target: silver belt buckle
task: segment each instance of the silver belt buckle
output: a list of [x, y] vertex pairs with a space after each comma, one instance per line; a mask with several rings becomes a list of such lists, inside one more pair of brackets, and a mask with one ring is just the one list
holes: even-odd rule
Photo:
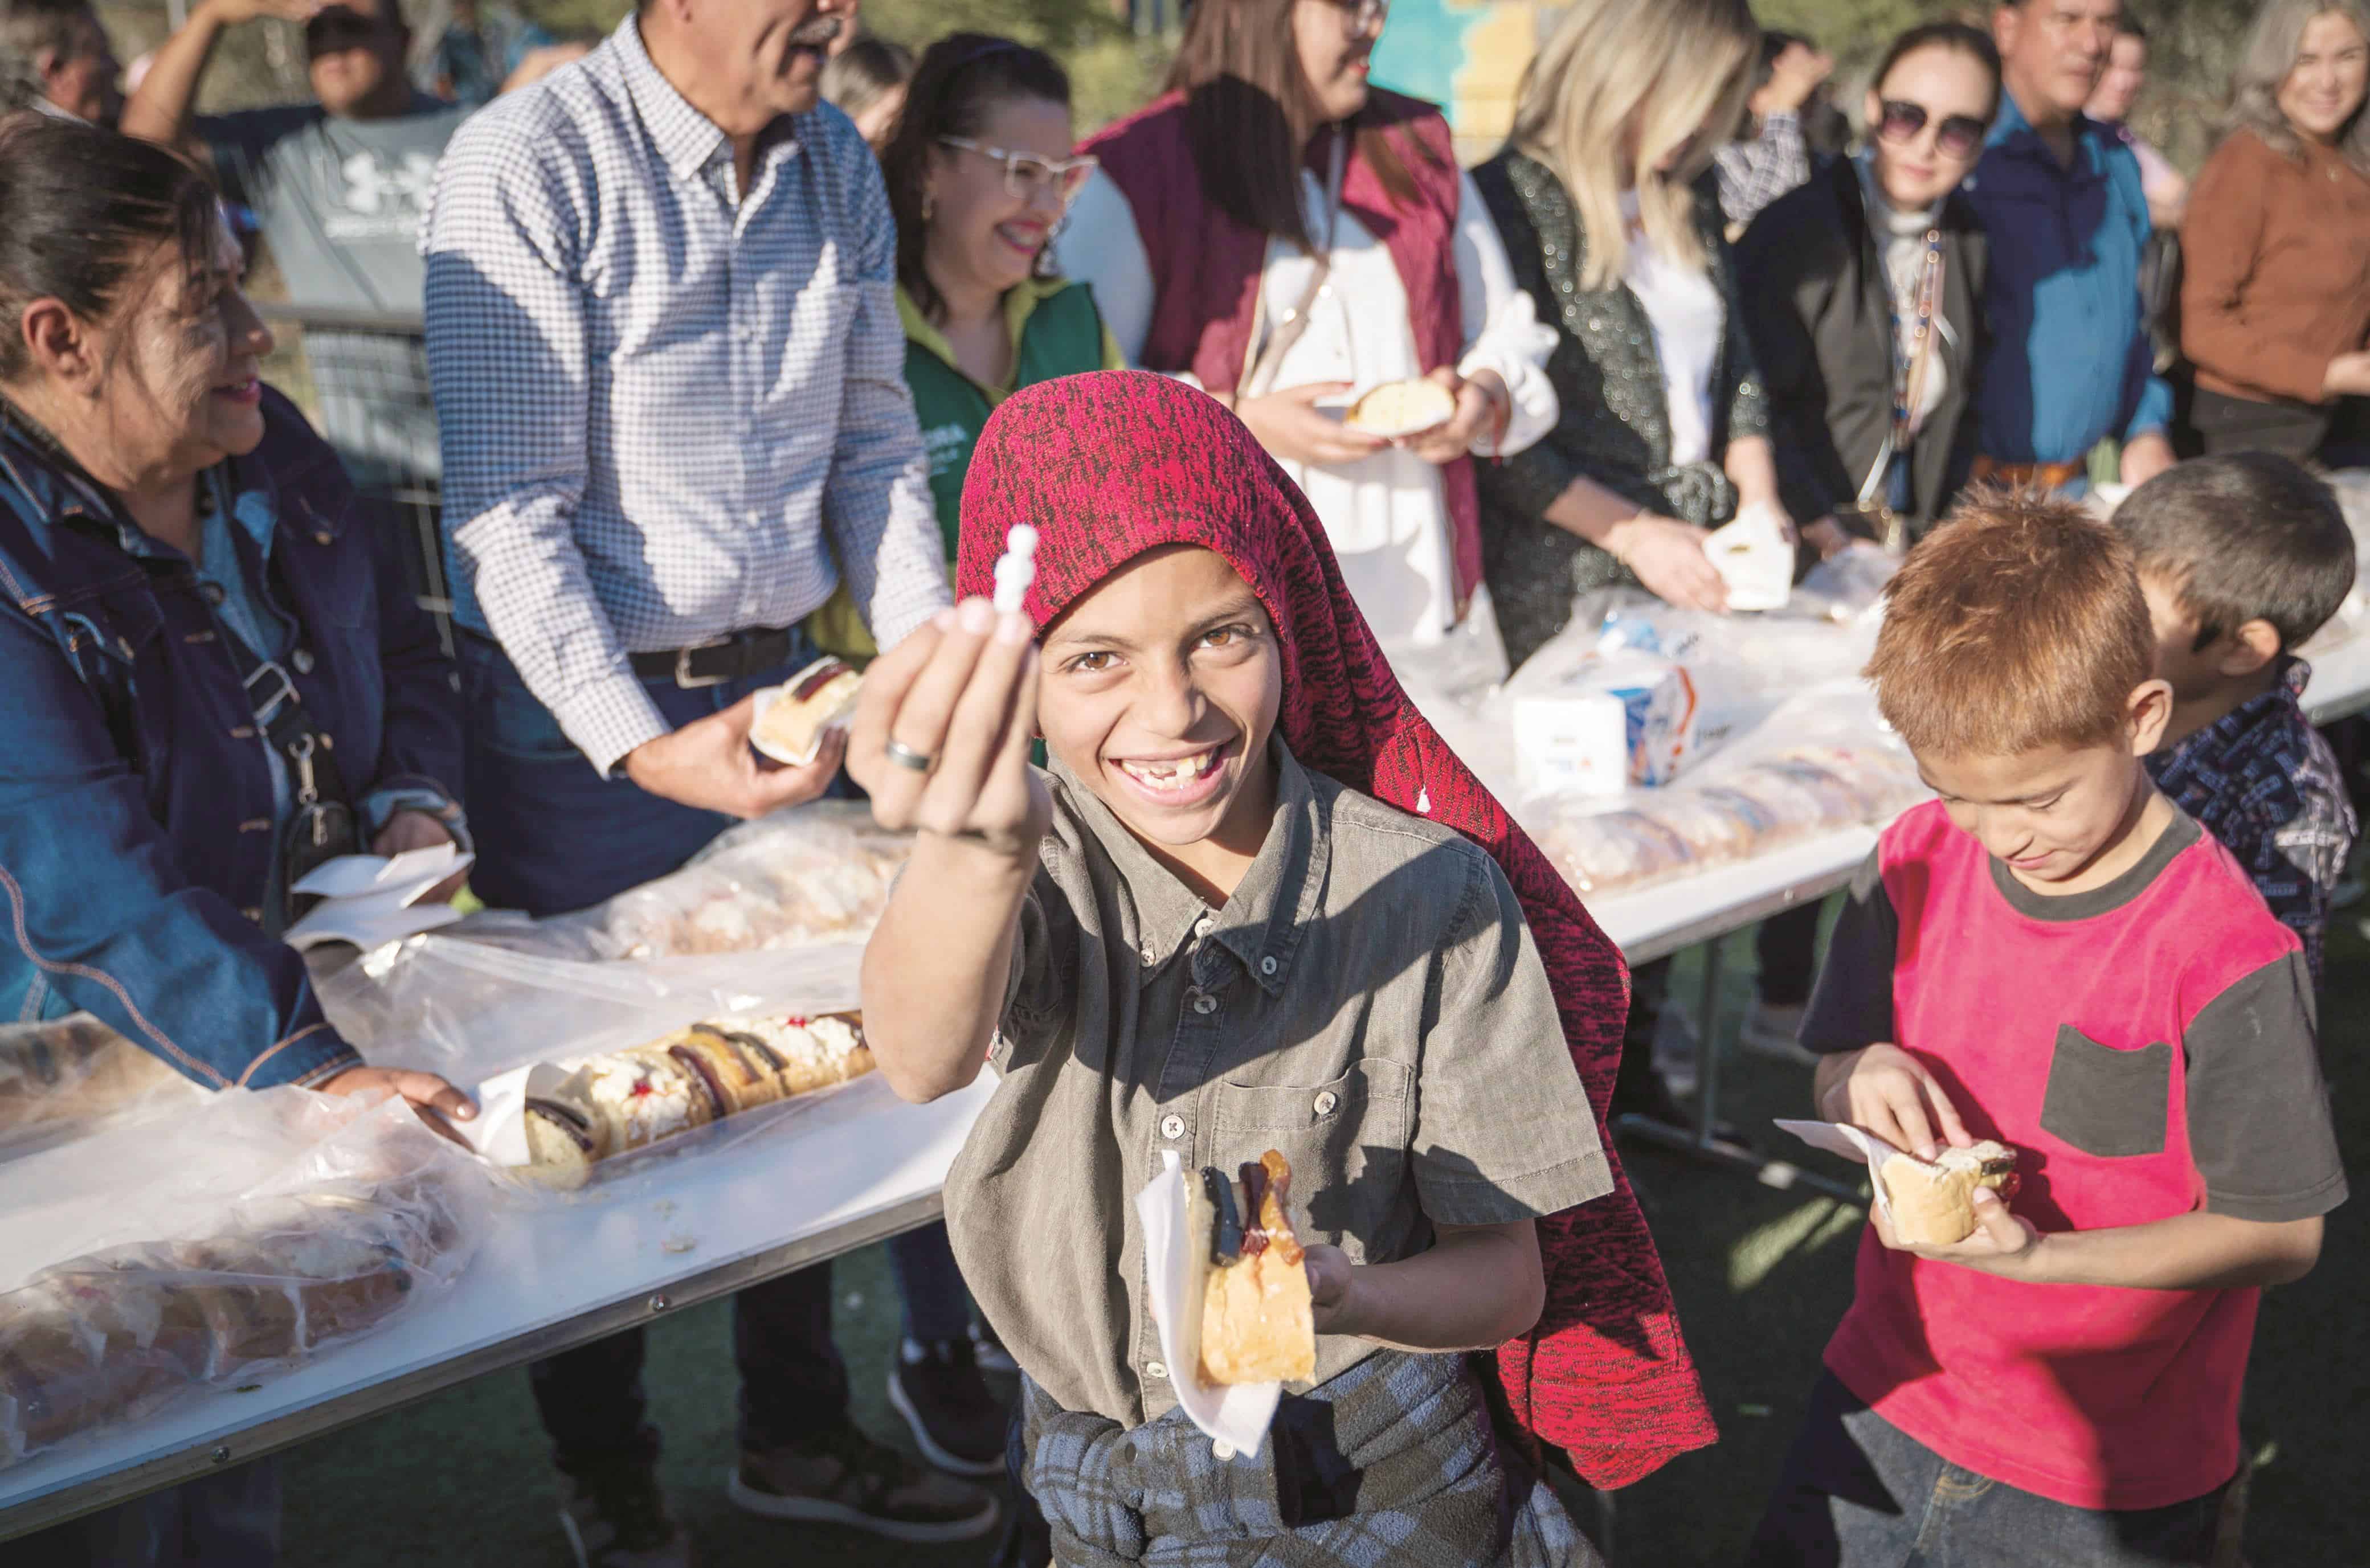
[[738, 639], [732, 636], [723, 636], [678, 649], [675, 659], [674, 681], [679, 689], [693, 690], [708, 688], [725, 683], [731, 677], [726, 675], [698, 676], [692, 673], [690, 666], [691, 657], [696, 652], [731, 646]]

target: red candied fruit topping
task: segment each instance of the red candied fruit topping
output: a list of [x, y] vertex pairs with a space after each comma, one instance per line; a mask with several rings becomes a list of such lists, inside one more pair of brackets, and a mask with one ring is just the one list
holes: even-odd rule
[[834, 658], [821, 662], [810, 677], [799, 685], [792, 695], [794, 701], [804, 701], [812, 697], [850, 668]]

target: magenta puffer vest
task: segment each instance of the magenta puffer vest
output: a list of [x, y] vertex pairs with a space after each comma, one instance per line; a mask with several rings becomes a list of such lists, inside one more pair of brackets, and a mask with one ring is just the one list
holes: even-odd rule
[[[1268, 236], [1236, 221], [1208, 199], [1191, 154], [1182, 93], [1171, 93], [1088, 139], [1080, 150], [1092, 154], [1129, 201], [1154, 274], [1156, 302], [1140, 368], [1170, 373], [1190, 372], [1214, 393], [1232, 393], [1241, 379], [1255, 318]], [[1417, 189], [1412, 204], [1398, 200], [1353, 146], [1344, 171], [1342, 206], [1386, 246], [1402, 281], [1418, 357], [1426, 372], [1458, 362], [1465, 343], [1453, 244], [1461, 182], [1448, 125], [1436, 107], [1376, 88], [1356, 124], [1386, 128]], [[1441, 470], [1452, 535], [1455, 598], [1460, 611], [1482, 575], [1478, 511], [1472, 458], [1461, 455]], [[1310, 157], [1319, 163], [1330, 155], [1322, 137], [1313, 141]]]

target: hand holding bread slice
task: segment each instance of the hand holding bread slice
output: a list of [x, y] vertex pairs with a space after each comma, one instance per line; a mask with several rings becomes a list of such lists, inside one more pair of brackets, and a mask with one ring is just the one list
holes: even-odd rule
[[825, 657], [802, 670], [788, 682], [757, 693], [756, 715], [751, 729], [751, 744], [763, 755], [789, 766], [805, 767], [815, 761], [828, 734], [849, 724], [862, 686], [862, 675], [836, 657]]
[[1378, 384], [1361, 395], [1345, 415], [1345, 424], [1372, 435], [1395, 440], [1416, 435], [1445, 424], [1456, 415], [1456, 398], [1446, 387], [1430, 379], [1413, 378]]
[[1967, 1240], [1979, 1227], [1974, 1200], [1977, 1190], [1988, 1187], [2004, 1202], [2014, 1197], [2019, 1185], [2016, 1150], [1996, 1140], [1984, 1139], [1966, 1147], [1945, 1147], [1931, 1162], [1904, 1152], [1893, 1153], [1876, 1169], [1889, 1203], [1893, 1238], [1903, 1247], [1954, 1246]]

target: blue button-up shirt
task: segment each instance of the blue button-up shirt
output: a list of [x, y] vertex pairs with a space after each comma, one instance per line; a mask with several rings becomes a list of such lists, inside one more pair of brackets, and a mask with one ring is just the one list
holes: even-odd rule
[[2153, 353], [2142, 316], [2139, 280], [2142, 253], [2153, 231], [2136, 158], [2098, 122], [2077, 118], [2073, 166], [2062, 165], [2011, 97], [2006, 96], [1985, 153], [1965, 188], [1989, 235], [1990, 264], [1986, 300], [1991, 345], [1980, 386], [1980, 450], [2003, 463], [2073, 463], [2109, 437], [2128, 441], [2165, 428], [2173, 413], [2169, 387], [2153, 372]]

